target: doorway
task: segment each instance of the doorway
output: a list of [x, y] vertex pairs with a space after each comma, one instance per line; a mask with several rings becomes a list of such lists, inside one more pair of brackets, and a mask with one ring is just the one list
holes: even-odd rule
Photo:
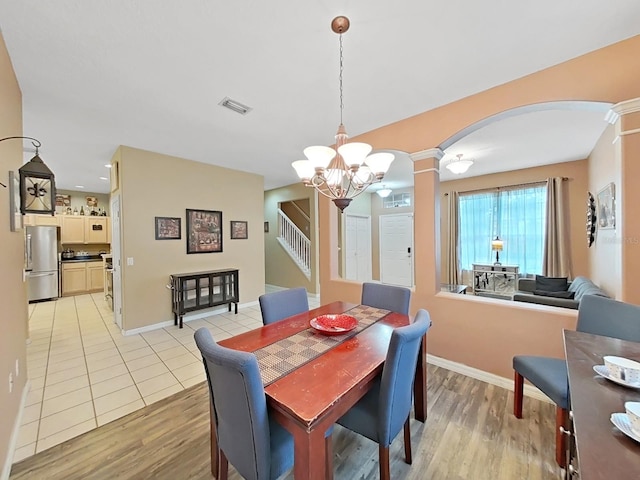
[[379, 232], [380, 236], [380, 279], [382, 283], [408, 287], [413, 287], [413, 213], [380, 216]]
[[372, 268], [371, 253], [372, 249], [371, 228], [371, 216], [359, 215], [345, 214], [345, 277], [347, 280], [362, 281], [370, 281], [372, 277]]

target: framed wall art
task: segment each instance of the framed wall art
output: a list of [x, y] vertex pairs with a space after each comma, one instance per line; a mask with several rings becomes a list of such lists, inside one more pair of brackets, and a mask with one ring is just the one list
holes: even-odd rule
[[71, 204], [70, 195], [66, 194], [56, 194], [56, 206], [65, 207], [65, 208], [71, 206]]
[[187, 241], [187, 254], [206, 253], [223, 252], [222, 229], [222, 212], [205, 210], [186, 209]]
[[599, 229], [611, 229], [615, 228], [615, 187], [614, 183], [610, 183], [597, 193], [597, 221]]
[[168, 240], [181, 239], [181, 218], [173, 217], [155, 217], [155, 240]]
[[248, 221], [230, 221], [231, 233], [231, 239], [248, 239]]

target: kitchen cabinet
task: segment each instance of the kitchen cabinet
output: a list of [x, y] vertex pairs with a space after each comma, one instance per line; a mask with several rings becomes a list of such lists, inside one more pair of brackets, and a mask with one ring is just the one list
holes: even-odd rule
[[110, 243], [108, 231], [109, 217], [87, 216], [62, 216], [61, 241], [64, 244], [105, 244]]
[[85, 293], [103, 290], [104, 286], [103, 267], [102, 261], [93, 261], [89, 262], [62, 262], [62, 292], [63, 296]]
[[24, 217], [24, 226], [59, 226], [59, 219], [60, 217], [48, 215], [26, 214]]

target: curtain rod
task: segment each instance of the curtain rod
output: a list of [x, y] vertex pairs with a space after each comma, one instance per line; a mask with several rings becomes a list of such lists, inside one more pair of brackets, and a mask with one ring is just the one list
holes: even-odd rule
[[[538, 181], [522, 183], [502, 186], [496, 187], [483, 188], [483, 189], [470, 190], [458, 192], [460, 194], [474, 193], [478, 192], [493, 191], [498, 191], [502, 189], [508, 189], [516, 187], [521, 187], [526, 186], [547, 184], [547, 180], [541, 180], [543, 181]], [[561, 177], [562, 181], [568, 181], [570, 177]], [[442, 195], [447, 196], [450, 194], [447, 192]]]

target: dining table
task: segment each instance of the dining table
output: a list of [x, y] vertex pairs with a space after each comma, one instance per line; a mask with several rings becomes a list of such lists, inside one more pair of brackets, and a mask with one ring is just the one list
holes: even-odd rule
[[[265, 392], [268, 406], [273, 416], [294, 437], [294, 479], [309, 480], [331, 478], [331, 460], [327, 465], [325, 434], [371, 387], [375, 379], [382, 371], [393, 329], [411, 324], [412, 319], [409, 315], [385, 310], [370, 324], [318, 355], [271, 382], [265, 382]], [[288, 339], [300, 334], [309, 335], [322, 335], [310, 328], [310, 321], [322, 315], [339, 314], [355, 312], [365, 306], [337, 301], [221, 341], [219, 345], [236, 350], [257, 353], [273, 345], [287, 344]], [[427, 379], [426, 354], [426, 334], [423, 339], [415, 372], [407, 372], [415, 376], [414, 387], [414, 414], [416, 419], [422, 422], [426, 421], [427, 403], [426, 391]], [[211, 432], [212, 472], [216, 472], [217, 454], [215, 422], [211, 421]]]

